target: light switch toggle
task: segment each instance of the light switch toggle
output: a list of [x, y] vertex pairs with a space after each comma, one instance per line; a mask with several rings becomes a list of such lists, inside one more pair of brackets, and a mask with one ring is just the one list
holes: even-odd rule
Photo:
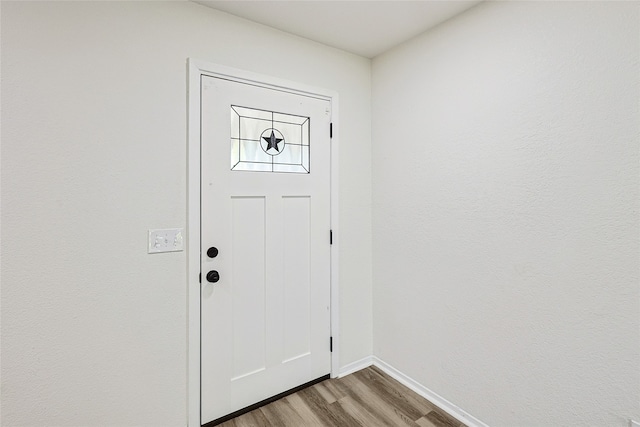
[[157, 229], [149, 230], [148, 243], [148, 253], [156, 253], [180, 251], [184, 250], [183, 228], [176, 228], [174, 229]]

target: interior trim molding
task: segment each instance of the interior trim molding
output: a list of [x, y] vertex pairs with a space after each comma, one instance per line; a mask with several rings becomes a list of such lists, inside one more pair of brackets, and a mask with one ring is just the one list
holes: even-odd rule
[[489, 427], [488, 425], [438, 394], [384, 361], [374, 356], [371, 356], [372, 364], [380, 369], [390, 376], [420, 395], [451, 416], [470, 427]]
[[374, 357], [372, 356], [368, 356], [366, 357], [348, 364], [340, 368], [338, 377], [340, 378], [348, 375], [373, 365], [373, 361]]

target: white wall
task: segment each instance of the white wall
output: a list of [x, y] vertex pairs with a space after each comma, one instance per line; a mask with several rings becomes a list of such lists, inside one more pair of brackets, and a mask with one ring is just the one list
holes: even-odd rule
[[344, 365], [371, 354], [371, 224], [370, 61], [188, 2], [2, 2], [2, 340], [2, 426], [177, 426], [186, 424], [187, 316], [185, 253], [146, 255], [147, 229], [186, 226], [186, 59], [191, 57], [338, 91], [340, 96], [341, 180], [340, 202], [341, 361]]
[[592, 2], [500, 2], [484, 4], [373, 60], [374, 296], [374, 354], [491, 426], [626, 426], [628, 417], [640, 420], [639, 249], [638, 204], [640, 124], [640, 16], [638, 3]]

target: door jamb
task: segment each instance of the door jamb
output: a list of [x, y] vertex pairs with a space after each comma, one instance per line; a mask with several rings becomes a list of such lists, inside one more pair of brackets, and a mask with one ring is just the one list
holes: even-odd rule
[[338, 296], [339, 262], [338, 192], [338, 139], [339, 135], [338, 114], [338, 94], [334, 91], [309, 86], [274, 77], [268, 76], [189, 58], [187, 82], [188, 94], [187, 139], [188, 143], [187, 166], [187, 176], [188, 180], [187, 197], [187, 312], [188, 318], [187, 347], [187, 427], [201, 427], [200, 340], [201, 315], [200, 310], [200, 207], [200, 177], [201, 167], [200, 144], [200, 102], [201, 76], [206, 75], [302, 95], [329, 100], [331, 104], [331, 120], [334, 130], [331, 137], [330, 176], [330, 226], [333, 233], [330, 251], [331, 272], [330, 281], [330, 330], [333, 346], [331, 357], [331, 378], [339, 376], [339, 359], [340, 337], [338, 324], [339, 320], [339, 301]]

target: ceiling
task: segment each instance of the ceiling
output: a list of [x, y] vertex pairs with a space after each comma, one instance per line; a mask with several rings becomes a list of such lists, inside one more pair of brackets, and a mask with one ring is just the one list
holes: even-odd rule
[[369, 1], [365, 0], [323, 1], [311, 0], [279, 1], [267, 0], [262, 1], [246, 0], [192, 0], [197, 3], [284, 31], [359, 55], [371, 58], [478, 4], [482, 0], [456, 0], [434, 1], [429, 0], [397, 1]]

